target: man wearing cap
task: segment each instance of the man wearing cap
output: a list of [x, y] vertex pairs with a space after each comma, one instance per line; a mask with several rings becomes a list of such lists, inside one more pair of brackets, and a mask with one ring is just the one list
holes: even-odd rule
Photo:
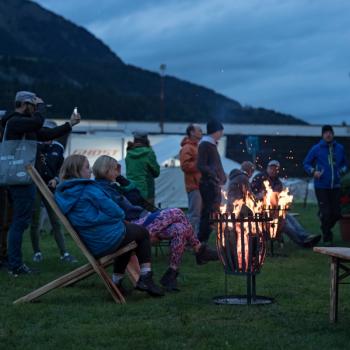
[[217, 148], [217, 144], [223, 134], [223, 126], [219, 121], [214, 120], [207, 122], [207, 135], [202, 138], [199, 144], [197, 166], [201, 174], [201, 178], [199, 187], [202, 200], [202, 206], [199, 230], [198, 239], [202, 242], [207, 242], [209, 238], [212, 228], [210, 224], [210, 214], [219, 208], [221, 203], [221, 188], [226, 182], [226, 177]]
[[190, 124], [186, 130], [186, 135], [181, 143], [180, 158], [180, 164], [185, 176], [185, 185], [188, 198], [188, 217], [197, 237], [199, 232], [199, 226], [202, 204], [202, 200], [199, 189], [199, 185], [201, 174], [197, 167], [198, 149], [198, 145], [202, 137], [202, 130], [200, 126], [196, 124]]
[[347, 165], [344, 148], [341, 144], [337, 143], [334, 139], [334, 132], [332, 126], [325, 124], [322, 128], [322, 138], [319, 143], [313, 146], [308, 153], [303, 163], [305, 171], [314, 178], [314, 186], [319, 208], [319, 214], [321, 222], [321, 228], [323, 236], [323, 241], [327, 244], [331, 244], [333, 239], [332, 229], [341, 216], [340, 201], [340, 177], [348, 170]]
[[[15, 111], [1, 119], [2, 126], [6, 131], [3, 137], [7, 140], [21, 140], [25, 134], [26, 140], [48, 141], [62, 136], [70, 132], [73, 126], [80, 122], [80, 116], [77, 114], [72, 114], [69, 122], [55, 128], [43, 128], [44, 118], [37, 110], [40, 104], [43, 104], [43, 100], [36, 96], [33, 92], [21, 91], [16, 93], [15, 102]], [[8, 261], [9, 273], [16, 277], [20, 274], [29, 274], [33, 272], [30, 268], [23, 263], [21, 250], [23, 234], [25, 230], [30, 224], [34, 205], [35, 195], [35, 184], [27, 185], [14, 185], [8, 186], [13, 209], [12, 220], [8, 234]]]
[[[252, 179], [251, 187], [254, 195], [261, 200], [265, 196], [266, 192], [264, 181], [268, 181], [271, 188], [273, 192], [281, 192], [283, 189], [283, 184], [279, 177], [280, 163], [276, 160], [271, 160], [268, 164], [266, 171], [258, 174]], [[313, 235], [309, 234], [293, 216], [288, 213], [286, 215], [285, 221], [282, 227], [282, 232], [288, 235], [291, 240], [300, 246], [306, 248], [310, 248], [317, 244], [321, 238], [320, 235]]]

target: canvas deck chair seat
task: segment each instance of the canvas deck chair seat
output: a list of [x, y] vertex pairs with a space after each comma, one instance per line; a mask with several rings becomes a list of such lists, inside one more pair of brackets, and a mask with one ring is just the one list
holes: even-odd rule
[[[107, 267], [113, 263], [114, 258], [136, 248], [136, 243], [132, 242], [110, 255], [97, 259], [91, 254], [74, 229], [66, 217], [55, 202], [54, 197], [39, 174], [33, 166], [27, 166], [27, 170], [41, 194], [47, 201], [63, 225], [75, 242], [88, 261], [88, 263], [61, 277], [52, 281], [45, 285], [14, 301], [15, 304], [33, 301], [37, 299], [41, 296], [57, 288], [64, 287], [74, 284], [82, 280], [95, 273], [98, 275], [113, 298], [116, 303], [126, 303], [125, 299], [119, 290], [112, 281], [105, 269]], [[135, 284], [139, 276], [139, 272], [135, 264], [128, 263], [127, 272], [133, 284]]]

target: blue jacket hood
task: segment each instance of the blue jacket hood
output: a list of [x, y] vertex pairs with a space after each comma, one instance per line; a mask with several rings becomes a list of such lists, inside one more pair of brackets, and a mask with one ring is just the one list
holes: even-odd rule
[[113, 201], [110, 195], [93, 180], [87, 179], [73, 179], [62, 182], [57, 188], [55, 194], [55, 199], [58, 205], [76, 230], [87, 247], [93, 255], [98, 256], [115, 249], [120, 243], [125, 235], [124, 214], [123, 210]]
[[56, 190], [56, 194], [55, 198], [57, 203], [65, 215], [71, 210], [81, 197], [85, 189], [88, 184], [93, 184], [95, 180], [87, 179], [73, 179], [64, 181], [57, 186]]

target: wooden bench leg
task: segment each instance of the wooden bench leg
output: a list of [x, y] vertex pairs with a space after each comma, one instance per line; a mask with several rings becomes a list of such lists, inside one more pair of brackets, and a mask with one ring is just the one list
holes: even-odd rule
[[338, 314], [338, 297], [339, 279], [338, 281], [339, 275], [339, 259], [335, 257], [332, 257], [331, 260], [330, 277], [331, 281], [330, 286], [330, 322], [334, 323], [337, 322]]

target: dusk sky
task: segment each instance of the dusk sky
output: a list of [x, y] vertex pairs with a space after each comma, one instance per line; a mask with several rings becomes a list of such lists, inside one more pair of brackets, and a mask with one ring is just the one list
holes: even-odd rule
[[213, 89], [245, 105], [268, 108], [295, 115], [312, 123], [338, 123], [345, 121], [350, 125], [350, 1], [346, 0], [170, 0], [163, 1], [148, 0], [37, 0], [39, 4], [86, 28], [103, 41], [125, 62], [154, 71], [158, 70], [161, 63], [168, 65], [166, 73]]

